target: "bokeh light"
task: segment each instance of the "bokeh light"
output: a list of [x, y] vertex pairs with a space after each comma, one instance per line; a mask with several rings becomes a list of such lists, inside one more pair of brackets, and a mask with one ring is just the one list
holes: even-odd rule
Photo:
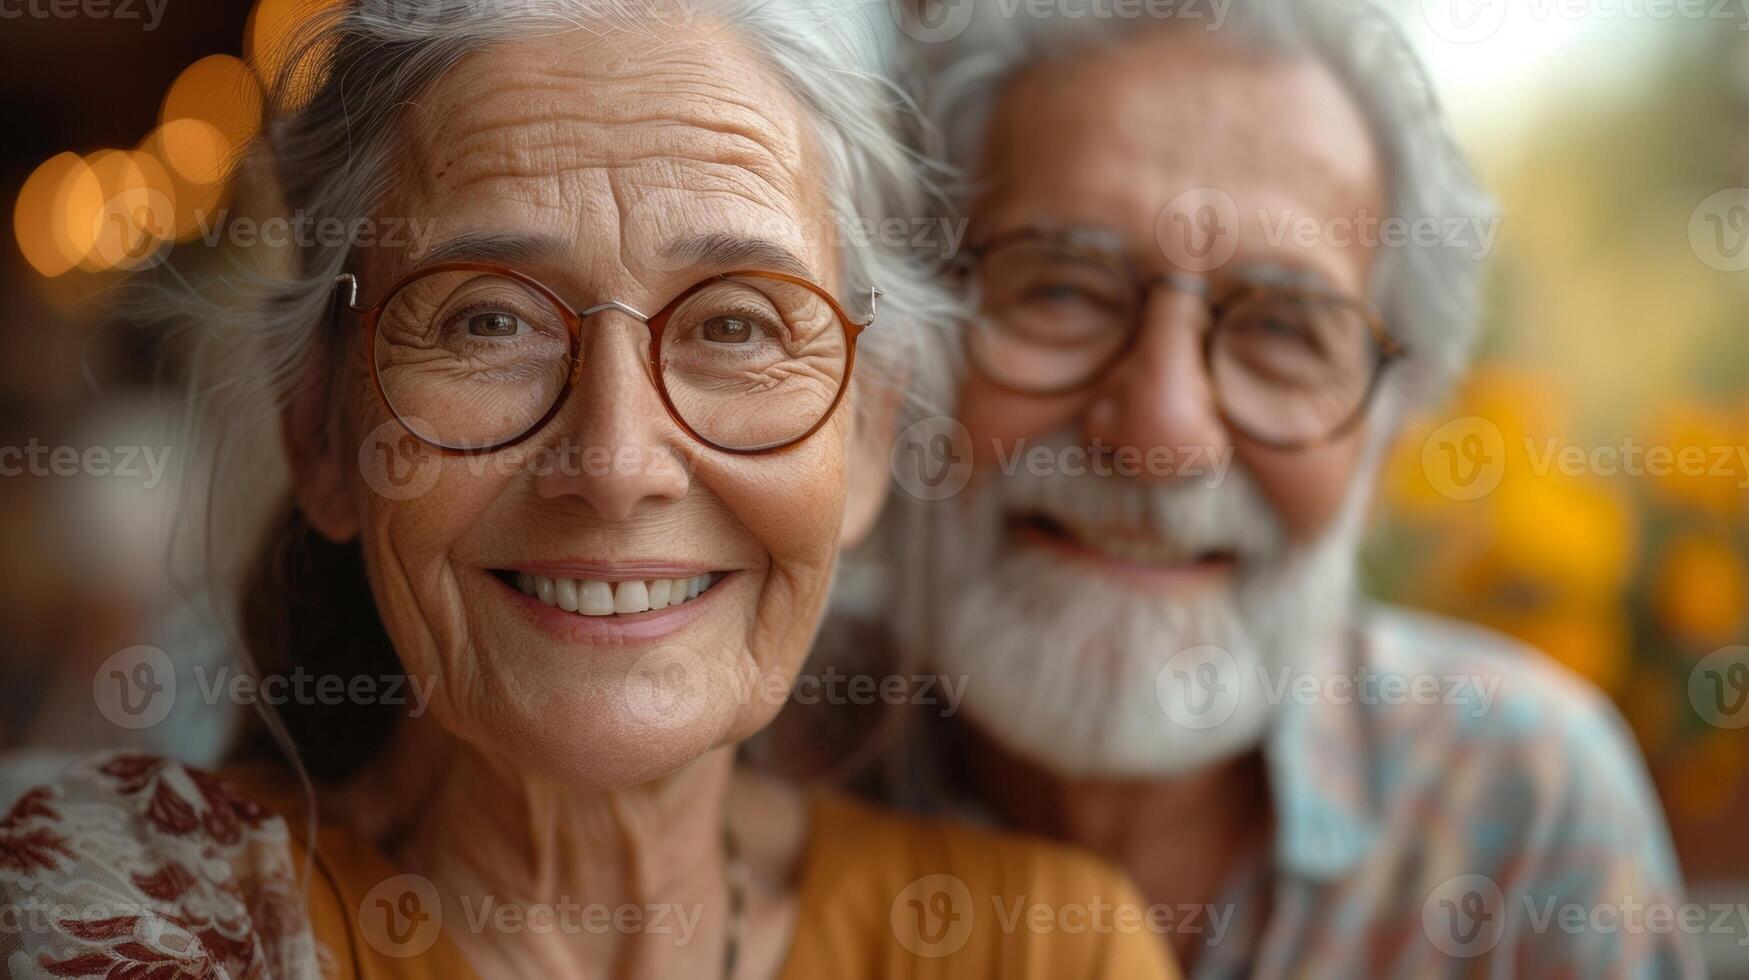
[[[288, 62], [299, 46], [301, 32], [315, 16], [340, 5], [338, 0], [259, 0], [251, 11], [245, 30], [244, 45], [245, 57], [266, 86], [270, 87], [277, 83]], [[314, 78], [300, 78], [293, 91], [301, 91], [314, 83]]]
[[44, 162], [27, 179], [19, 193], [14, 213], [14, 231], [22, 254], [32, 267], [43, 276], [54, 277], [66, 273], [84, 258], [89, 242], [83, 247], [73, 239], [66, 217], [72, 201], [99, 200], [97, 182], [85, 160], [75, 153], [63, 152]]
[[[262, 113], [261, 87], [249, 66], [236, 57], [221, 54], [208, 56], [193, 63], [178, 76], [164, 98], [159, 120], [167, 127], [181, 120], [198, 120], [218, 131], [225, 144], [221, 146], [201, 146], [193, 129], [177, 128], [177, 139], [191, 141], [182, 148], [193, 173], [186, 172], [173, 159], [169, 161], [181, 174], [198, 183], [209, 183], [221, 178], [234, 160], [240, 148], [246, 145], [259, 130]], [[201, 157], [216, 159], [220, 165], [220, 173], [210, 176], [204, 173]]]
[[185, 117], [168, 121], [148, 138], [154, 150], [180, 179], [201, 186], [217, 183], [226, 176], [233, 151], [233, 144], [219, 128], [203, 119]]
[[172, 240], [175, 222], [174, 189], [164, 168], [153, 155], [137, 150], [101, 150], [85, 158], [100, 190], [94, 201], [81, 200], [79, 208], [69, 208], [65, 215], [71, 230], [88, 236], [90, 244], [79, 266], [87, 271], [130, 270], [149, 264], [163, 245]]

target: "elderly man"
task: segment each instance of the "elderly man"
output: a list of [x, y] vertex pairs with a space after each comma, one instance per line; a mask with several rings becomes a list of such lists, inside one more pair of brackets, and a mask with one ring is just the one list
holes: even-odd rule
[[1398, 30], [1373, 7], [1337, 0], [1237, 1], [1230, 7], [1174, 3], [1175, 17], [1149, 19], [1000, 2], [903, 19], [931, 76], [927, 103], [967, 184], [969, 231], [956, 271], [977, 311], [965, 333], [967, 370], [954, 420], [912, 436], [925, 473], [900, 473], [918, 497], [946, 498], [897, 518], [912, 545], [896, 598], [914, 651], [941, 673], [966, 678], [962, 718], [928, 726], [900, 794], [987, 813], [1014, 827], [1078, 842], [1125, 866], [1151, 901], [1148, 919], [1196, 976], [1670, 976], [1699, 972], [1694, 942], [1676, 925], [1681, 886], [1662, 819], [1628, 735], [1604, 698], [1538, 655], [1478, 630], [1355, 601], [1355, 553], [1377, 467], [1406, 411], [1439, 395], [1460, 370], [1476, 327], [1479, 262], [1491, 241], [1490, 210], [1448, 138], [1426, 81]]

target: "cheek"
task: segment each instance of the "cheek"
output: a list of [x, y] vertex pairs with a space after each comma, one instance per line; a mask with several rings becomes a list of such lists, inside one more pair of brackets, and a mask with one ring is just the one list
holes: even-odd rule
[[802, 444], [772, 456], [733, 458], [710, 480], [711, 487], [758, 542], [769, 559], [757, 604], [753, 656], [765, 670], [780, 669], [789, 674], [805, 657], [828, 593], [844, 514], [847, 484], [845, 448], [849, 430], [836, 421]]
[[1009, 452], [1020, 438], [1033, 439], [1054, 434], [1075, 421], [1088, 401], [1089, 396], [1046, 398], [1016, 395], [996, 388], [974, 375], [962, 387], [956, 415], [971, 436], [976, 467], [983, 469], [995, 464], [998, 446]]
[[1279, 452], [1243, 444], [1237, 447], [1238, 461], [1257, 482], [1262, 493], [1281, 517], [1293, 539], [1301, 542], [1316, 538], [1338, 514], [1348, 498], [1366, 441], [1367, 428], [1363, 426], [1338, 443], [1298, 452]]
[[481, 465], [462, 457], [447, 457], [415, 439], [386, 417], [370, 428], [356, 444], [357, 493], [361, 540], [379, 612], [405, 668], [416, 676], [434, 677], [452, 689], [473, 679], [459, 674], [477, 668], [462, 652], [468, 648], [468, 604], [452, 560], [458, 544], [475, 528], [480, 526], [516, 470]]

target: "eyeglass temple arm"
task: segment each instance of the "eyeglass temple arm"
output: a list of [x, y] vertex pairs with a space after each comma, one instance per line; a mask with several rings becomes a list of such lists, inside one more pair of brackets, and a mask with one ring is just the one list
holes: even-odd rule
[[334, 283], [334, 288], [339, 291], [349, 310], [355, 313], [364, 313], [366, 309], [358, 305], [358, 281], [354, 275], [349, 273], [336, 276]]
[[855, 323], [858, 328], [867, 328], [876, 321], [878, 309], [878, 298], [885, 294], [881, 289], [871, 287], [870, 295], [869, 316], [864, 320]]

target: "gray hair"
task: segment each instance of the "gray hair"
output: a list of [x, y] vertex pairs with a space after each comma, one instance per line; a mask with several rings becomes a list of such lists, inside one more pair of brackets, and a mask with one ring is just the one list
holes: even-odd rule
[[[1450, 135], [1429, 78], [1396, 22], [1370, 0], [1229, 0], [1230, 5], [1166, 2], [1159, 22], [1208, 30], [1271, 53], [1314, 58], [1336, 76], [1365, 117], [1387, 174], [1391, 216], [1409, 228], [1450, 221], [1472, 222], [1476, 230], [1495, 219], [1495, 209]], [[1011, 0], [969, 0], [974, 6], [965, 19], [940, 25], [933, 38], [928, 28], [907, 21], [906, 31], [922, 41], [915, 54], [928, 81], [924, 107], [944, 156], [965, 175], [975, 172], [987, 124], [1007, 82], [1036, 61], [1071, 56], [1092, 46], [1119, 42], [1137, 32], [1136, 17], [1081, 15]], [[1412, 354], [1389, 378], [1381, 399], [1390, 415], [1435, 401], [1465, 369], [1481, 323], [1483, 261], [1473, 241], [1463, 248], [1415, 245], [1382, 250], [1370, 299]], [[959, 187], [963, 205], [971, 187]]]
[[[885, 3], [849, 0], [355, 0], [317, 16], [287, 46], [280, 77], [271, 80], [268, 121], [241, 168], [239, 208], [350, 227], [370, 217], [395, 179], [402, 143], [395, 130], [404, 110], [463, 57], [496, 43], [522, 37], [575, 33], [584, 41], [613, 30], [654, 38], [698, 19], [725, 26], [784, 82], [811, 118], [804, 120], [826, 165], [826, 192], [845, 297], [880, 288], [879, 320], [859, 341], [857, 387], [873, 382], [898, 391], [903, 420], [946, 397], [951, 385], [944, 337], [953, 305], [930, 268], [910, 254], [906, 243], [854, 232], [942, 208], [929, 165], [906, 142], [916, 108], [889, 79], [896, 33]], [[188, 505], [246, 548], [265, 515], [263, 502], [284, 500], [284, 460], [275, 452], [277, 415], [297, 384], [332, 381], [308, 373], [312, 352], [345, 346], [329, 335], [335, 275], [354, 270], [356, 242], [312, 238], [277, 252], [254, 249], [225, 272], [191, 280], [175, 312], [197, 336], [192, 385], [202, 425], [222, 424], [203, 441], [226, 450], [210, 479], [211, 496]], [[209, 554], [212, 573], [223, 577], [229, 561]], [[220, 516], [210, 512], [221, 505], [241, 512]]]

